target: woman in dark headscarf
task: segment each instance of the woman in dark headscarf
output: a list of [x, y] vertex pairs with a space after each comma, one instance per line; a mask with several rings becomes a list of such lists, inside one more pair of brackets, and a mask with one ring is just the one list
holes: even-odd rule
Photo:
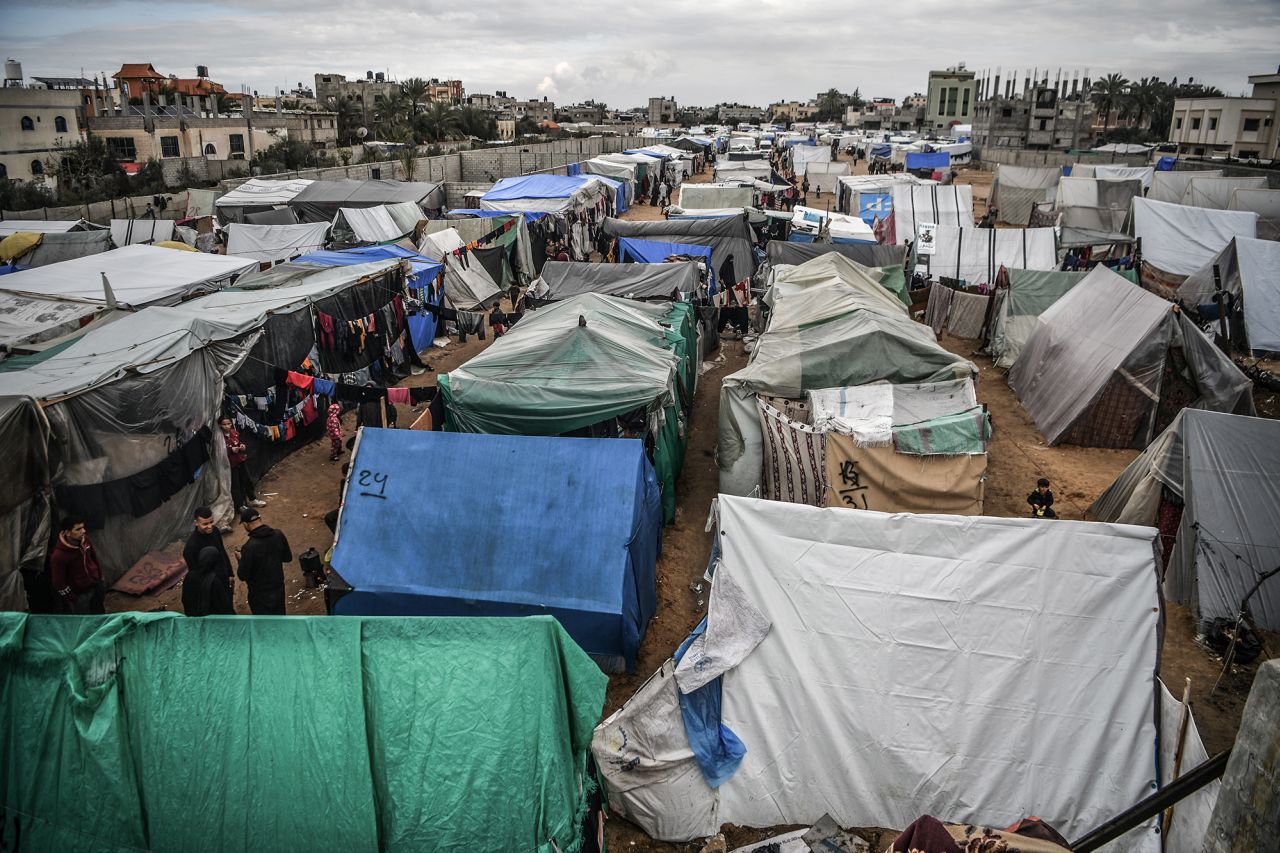
[[223, 557], [215, 547], [205, 547], [199, 552], [195, 567], [191, 569], [183, 585], [182, 602], [185, 614], [192, 617], [219, 614], [235, 614], [232, 591], [225, 580], [219, 576], [218, 571]]

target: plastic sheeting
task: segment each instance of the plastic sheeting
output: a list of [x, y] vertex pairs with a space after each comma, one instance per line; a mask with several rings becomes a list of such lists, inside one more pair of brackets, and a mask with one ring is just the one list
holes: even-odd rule
[[1058, 265], [1055, 232], [1053, 228], [993, 229], [963, 228], [951, 225], [939, 225], [935, 230], [935, 251], [929, 258], [929, 270], [932, 277], [951, 277], [962, 281], [969, 286], [993, 284], [1001, 266], [1053, 271]]
[[[130, 614], [78, 618], [1, 614], [0, 649], [8, 671], [0, 690], [6, 707], [43, 709], [41, 713], [6, 715], [5, 741], [26, 747], [8, 751], [0, 782], [6, 811], [24, 814], [22, 839], [33, 850], [207, 849], [221, 844], [269, 849], [494, 849], [544, 853], [580, 851], [589, 785], [586, 772], [591, 731], [604, 703], [606, 678], [551, 619], [369, 619], [325, 617], [187, 619], [174, 614]], [[61, 784], [72, 775], [84, 785]]]
[[1097, 164], [1092, 167], [1092, 176], [1099, 180], [1119, 180], [1124, 181], [1135, 180], [1140, 181], [1144, 191], [1152, 186], [1155, 166], [1129, 166], [1114, 164]]
[[136, 220], [112, 219], [110, 226], [112, 241], [118, 247], [139, 244], [153, 244], [168, 240], [174, 239], [174, 221], [159, 219], [140, 219]]
[[[404, 430], [364, 429], [354, 456], [331, 564], [353, 590], [338, 597], [332, 610], [341, 615], [487, 616], [553, 615], [578, 644], [608, 671], [634, 670], [639, 645], [656, 607], [655, 569], [662, 528], [660, 489], [641, 440], [482, 435]], [[432, 527], [419, 526], [422, 495], [452, 495], [438, 507]], [[486, 487], [457, 491], [457, 483], [474, 477], [485, 471]], [[495, 517], [503, 518], [497, 536], [492, 523]]]
[[1232, 194], [1228, 209], [1233, 210], [1252, 211], [1259, 215], [1257, 233], [1259, 238], [1274, 241], [1280, 241], [1280, 189], [1235, 189]]
[[1043, 271], [1006, 268], [1008, 286], [998, 304], [990, 336], [989, 351], [998, 367], [1009, 368], [1016, 362], [1036, 326], [1037, 318], [1086, 276], [1084, 272]]
[[426, 217], [418, 206], [410, 201], [392, 205], [383, 205], [361, 208], [340, 208], [334, 218], [335, 237], [349, 238], [356, 242], [369, 243], [391, 242], [413, 233], [418, 221]]
[[[707, 640], [702, 652], [717, 664], [701, 668], [711, 676], [723, 672], [722, 721], [748, 748], [738, 771], [716, 791], [689, 776], [688, 744], [671, 709], [676, 691], [694, 685], [661, 670], [629, 704], [598, 727], [592, 748], [606, 775], [611, 805], [656, 838], [680, 842], [714, 833], [723, 822], [756, 827], [813, 822], [827, 812], [842, 826], [903, 826], [924, 812], [1000, 827], [1034, 813], [1074, 838], [1149, 794], [1155, 771], [1157, 664], [1161, 621], [1152, 529], [1116, 525], [854, 512], [721, 496], [719, 526], [724, 550], [709, 602], [709, 621], [725, 606], [721, 584], [741, 587], [735, 609], [753, 611], [771, 627], [761, 641], [741, 630]], [[1130, 850], [1160, 850], [1152, 821]], [[1081, 684], [1088, 685], [1089, 702], [1080, 703]]]
[[[1095, 413], [1105, 421], [1117, 447], [1145, 447], [1154, 435], [1156, 407], [1170, 390], [1161, 382], [1173, 347], [1179, 350], [1195, 392], [1192, 406], [1221, 411], [1253, 410], [1250, 380], [1171, 304], [1099, 265], [1039, 316], [1036, 329], [1007, 377], [1026, 410], [1051, 446], [1066, 440], [1076, 423]], [[1123, 418], [1105, 409], [1104, 391], [1112, 384], [1132, 391], [1142, 402]]]
[[83, 219], [61, 220], [45, 220], [0, 220], [0, 236], [21, 232], [48, 233], [62, 233], [89, 230], [95, 228]]
[[44, 545], [50, 538], [50, 507], [47, 486], [49, 475], [49, 435], [48, 422], [34, 401], [25, 397], [0, 397], [0, 445], [6, 449], [0, 467], [0, 611], [26, 611], [28, 603], [21, 572], [39, 573], [44, 567]]
[[261, 212], [286, 205], [301, 192], [315, 182], [307, 179], [277, 180], [251, 178], [216, 199], [215, 206], [218, 216], [225, 221], [238, 222], [245, 221], [243, 217], [247, 213]]
[[[756, 262], [753, 247], [753, 233], [744, 216], [704, 219], [649, 221], [626, 221], [610, 218], [604, 221], [602, 228], [608, 236], [712, 246], [717, 280], [722, 288], [749, 277], [755, 272]], [[727, 281], [720, 275], [727, 265], [731, 278]]]
[[729, 186], [686, 183], [679, 188], [678, 205], [687, 210], [742, 208], [754, 206], [754, 190], [752, 186], [733, 185]]
[[893, 197], [892, 208], [896, 238], [896, 242], [916, 239], [916, 225], [921, 222], [947, 225], [963, 228], [974, 227], [973, 212], [972, 187], [968, 185], [943, 185], [939, 184], [909, 185], [898, 184], [891, 188]]
[[444, 195], [441, 184], [434, 182], [410, 182], [394, 180], [366, 180], [344, 179], [312, 182], [287, 201], [302, 221], [319, 222], [331, 222], [341, 208], [354, 209], [376, 207], [405, 202], [413, 204], [421, 210], [444, 207]]
[[469, 256], [465, 259], [460, 259], [455, 256], [446, 256], [443, 281], [445, 295], [450, 305], [459, 310], [476, 311], [488, 309], [497, 303], [503, 297], [503, 292], [483, 265], [473, 256]]
[[951, 165], [951, 155], [947, 152], [907, 152], [905, 156], [905, 165], [908, 170], [925, 169], [933, 170], [942, 169], [949, 169]]
[[1062, 171], [1060, 167], [1022, 167], [1000, 164], [997, 168], [989, 206], [998, 208], [1000, 222], [1022, 226], [1029, 225], [1032, 209], [1040, 203], [1053, 201]]
[[[1237, 617], [1240, 602], [1261, 574], [1280, 564], [1280, 528], [1274, 521], [1280, 514], [1280, 421], [1186, 408], [1089, 508], [1090, 515], [1104, 521], [1117, 520], [1145, 524], [1155, 524], [1164, 488], [1186, 503], [1166, 577], [1166, 595], [1193, 608], [1202, 620]], [[1250, 610], [1257, 623], [1267, 630], [1280, 630], [1280, 590], [1265, 582], [1250, 601]]]
[[717, 455], [722, 493], [747, 495], [760, 484], [762, 443], [754, 397], [759, 394], [796, 399], [809, 390], [869, 384], [883, 379], [894, 383], [931, 382], [966, 378], [975, 374], [973, 365], [941, 348], [928, 328], [911, 320], [904, 305], [879, 282], [872, 272], [835, 253], [828, 253], [779, 274], [770, 293], [773, 304], [768, 327], [759, 339], [747, 366], [722, 380]]
[[807, 167], [809, 163], [828, 163], [832, 161], [832, 154], [829, 146], [802, 145], [795, 145], [788, 149], [793, 171], [797, 178], [805, 174]]
[[1154, 173], [1152, 182], [1146, 196], [1149, 200], [1169, 203], [1180, 204], [1188, 186], [1192, 180], [1199, 178], [1222, 177], [1224, 172], [1220, 170], [1186, 171], [1158, 171]]
[[260, 261], [273, 262], [291, 259], [295, 256], [323, 248], [329, 228], [328, 222], [291, 225], [261, 225], [232, 223], [227, 226], [227, 255], [252, 258]]
[[904, 250], [902, 246], [889, 245], [811, 243], [799, 244], [786, 241], [770, 240], [766, 248], [766, 258], [771, 268], [786, 265], [796, 266], [826, 254], [838, 254], [865, 267], [877, 267], [900, 266], [904, 261]]
[[1216, 210], [1164, 203], [1136, 197], [1133, 203], [1134, 236], [1142, 241], [1142, 259], [1168, 274], [1185, 276], [1195, 272], [1214, 257], [1236, 236], [1256, 238], [1258, 215], [1252, 212]]
[[1190, 180], [1185, 189], [1181, 201], [1182, 205], [1220, 210], [1230, 209], [1232, 194], [1236, 189], [1251, 189], [1256, 190], [1268, 188], [1268, 179], [1264, 177], [1195, 177]]
[[1212, 305], [1216, 289], [1214, 270], [1218, 270], [1222, 289], [1233, 294], [1242, 304], [1245, 330], [1249, 348], [1255, 350], [1280, 351], [1280, 242], [1237, 237], [1210, 262], [1187, 278], [1178, 291], [1178, 298], [1183, 304], [1195, 306]]
[[536, 174], [501, 179], [481, 197], [481, 209], [509, 211], [537, 211], [555, 213], [562, 213], [589, 205], [606, 192], [608, 186], [594, 175], [572, 177], [548, 174]]
[[43, 233], [38, 245], [12, 261], [18, 268], [25, 269], [50, 265], [108, 251], [114, 248], [110, 232], [106, 230], [94, 230], [90, 231], [74, 231], [62, 233]]
[[676, 299], [696, 292], [699, 280], [698, 266], [695, 262], [614, 264], [606, 263], [549, 262], [544, 265], [540, 279], [546, 290], [536, 287], [539, 299], [558, 300], [583, 293], [597, 293], [633, 299]]

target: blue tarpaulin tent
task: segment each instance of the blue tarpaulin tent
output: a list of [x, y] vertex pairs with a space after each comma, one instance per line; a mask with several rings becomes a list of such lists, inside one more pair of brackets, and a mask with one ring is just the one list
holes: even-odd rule
[[571, 637], [605, 669], [633, 671], [638, 647], [656, 607], [655, 569], [662, 526], [661, 498], [656, 476], [640, 440], [473, 434], [365, 428], [361, 433], [352, 464], [331, 564], [353, 590], [335, 598], [332, 609], [338, 615], [515, 616], [546, 614], [556, 617]]
[[[316, 251], [297, 258], [296, 262], [332, 267], [353, 265], [380, 260], [407, 259], [412, 267], [407, 286], [422, 290], [424, 298], [432, 304], [439, 304], [439, 298], [432, 299], [428, 287], [444, 269], [440, 262], [394, 244], [387, 244], [334, 251]], [[437, 324], [435, 314], [425, 312], [407, 318], [412, 343], [416, 351], [421, 352], [430, 347], [435, 336]]]
[[586, 184], [592, 181], [598, 181], [612, 190], [619, 213], [625, 211], [625, 190], [621, 183], [596, 175], [582, 175], [574, 176], [547, 174], [534, 174], [501, 179], [482, 196], [482, 203], [494, 207], [496, 202], [536, 199], [570, 199]]
[[669, 242], [653, 241], [622, 237], [619, 241], [620, 261], [629, 260], [640, 263], [662, 263], [671, 255], [687, 255], [695, 257], [705, 257], [708, 273], [708, 288], [711, 295], [716, 293], [715, 269], [712, 259], [712, 248], [708, 246]]
[[950, 152], [910, 152], [906, 154], [905, 165], [908, 170], [925, 169], [950, 169]]

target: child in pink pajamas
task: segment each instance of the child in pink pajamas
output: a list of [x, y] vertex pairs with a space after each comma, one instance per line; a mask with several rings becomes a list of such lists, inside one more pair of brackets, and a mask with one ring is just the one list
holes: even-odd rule
[[341, 410], [339, 404], [333, 403], [329, 406], [326, 424], [326, 428], [331, 444], [331, 450], [330, 461], [337, 461], [342, 451], [343, 430], [340, 418]]

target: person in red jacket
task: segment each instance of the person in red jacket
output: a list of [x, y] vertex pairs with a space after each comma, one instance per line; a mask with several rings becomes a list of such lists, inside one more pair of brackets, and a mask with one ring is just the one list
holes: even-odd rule
[[63, 612], [79, 614], [101, 614], [105, 612], [104, 605], [105, 589], [100, 568], [93, 553], [83, 518], [73, 515], [67, 515], [62, 520], [57, 541], [50, 555], [50, 577], [54, 592], [60, 602]]

